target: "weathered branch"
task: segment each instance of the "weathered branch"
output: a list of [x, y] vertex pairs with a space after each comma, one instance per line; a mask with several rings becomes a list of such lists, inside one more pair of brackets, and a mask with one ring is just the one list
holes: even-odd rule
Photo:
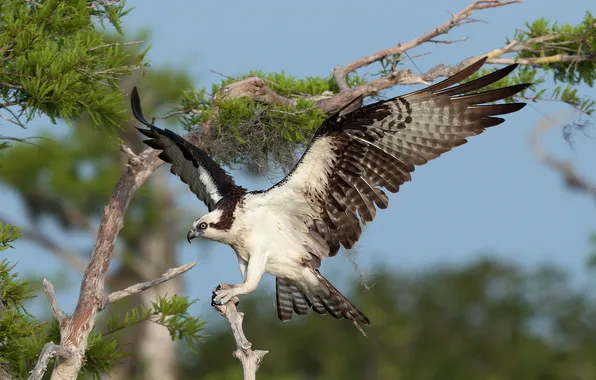
[[293, 101], [278, 94], [269, 87], [263, 79], [256, 77], [250, 77], [245, 79], [235, 82], [225, 87], [220, 90], [220, 95], [222, 98], [231, 99], [243, 97], [248, 97], [256, 101], [271, 104], [291, 104]]
[[[248, 341], [243, 331], [242, 323], [244, 317], [244, 313], [238, 311], [236, 306], [239, 301], [236, 296], [225, 305], [215, 305], [214, 308], [229, 322], [237, 347], [233, 354], [234, 357], [241, 361], [244, 375], [243, 380], [252, 380], [256, 379], [256, 373], [263, 358], [269, 351], [260, 350], [251, 350], [252, 343]], [[222, 287], [227, 285], [221, 284]]]
[[571, 162], [566, 162], [557, 158], [546, 152], [542, 145], [541, 140], [545, 134], [555, 127], [556, 121], [545, 117], [533, 130], [530, 137], [530, 144], [535, 157], [543, 164], [558, 173], [563, 179], [568, 187], [571, 189], [582, 192], [591, 197], [596, 201], [596, 184], [581, 176], [574, 168]]
[[38, 361], [32, 372], [28, 379], [29, 380], [41, 380], [47, 369], [48, 364], [51, 359], [55, 357], [59, 357], [67, 360], [71, 359], [74, 355], [72, 351], [65, 347], [50, 342], [44, 345]]
[[60, 308], [55, 294], [55, 290], [53, 284], [48, 280], [44, 278], [42, 282], [43, 287], [46, 294], [48, 298], [52, 312], [54, 316], [60, 324], [66, 317], [65, 313]]
[[149, 288], [163, 283], [172, 279], [173, 278], [182, 274], [193, 268], [197, 264], [193, 261], [192, 263], [181, 266], [177, 268], [171, 268], [165, 273], [161, 276], [153, 280], [140, 283], [131, 286], [123, 290], [110, 293], [107, 298], [107, 303], [112, 303], [117, 301], [125, 297], [139, 293]]
[[428, 42], [434, 42], [435, 37], [446, 34], [452, 29], [461, 25], [472, 21], [469, 17], [475, 11], [490, 8], [499, 7], [515, 3], [521, 3], [521, 0], [499, 1], [501, 0], [476, 0], [458, 13], [452, 15], [450, 19], [415, 39], [392, 47], [380, 50], [370, 55], [363, 57], [344, 66], [338, 67], [334, 70], [334, 76], [341, 92], [349, 90], [347, 79], [349, 73], [363, 67], [379, 61], [392, 55], [401, 54], [411, 49]]
[[569, 55], [564, 55], [560, 54], [556, 55], [542, 57], [524, 58], [490, 58], [486, 61], [489, 63], [500, 64], [504, 64], [506, 65], [515, 63], [525, 65], [531, 65], [548, 64], [564, 62], [576, 62], [589, 61], [596, 60], [596, 52], [594, 53], [585, 54]]
[[[488, 63], [499, 64], [509, 64], [516, 63], [524, 65], [550, 64], [561, 62], [578, 62], [592, 60], [596, 60], [596, 52], [563, 55], [559, 54], [542, 57], [516, 59], [503, 57], [508, 54], [532, 50], [536, 44], [543, 44], [559, 37], [559, 33], [552, 33], [547, 35], [531, 38], [524, 41], [513, 40], [503, 47], [490, 50], [483, 54], [468, 58], [453, 66], [448, 66], [440, 64], [423, 73], [414, 73], [413, 71], [394, 68], [387, 74], [382, 77], [362, 84], [353, 88], [348, 88], [347, 77], [350, 72], [379, 61], [395, 54], [400, 54], [425, 43], [449, 43], [458, 42], [465, 39], [450, 41], [436, 40], [437, 36], [446, 34], [452, 29], [474, 21], [470, 16], [474, 11], [505, 6], [522, 2], [522, 0], [503, 1], [499, 0], [476, 0], [448, 20], [415, 39], [389, 48], [383, 49], [334, 69], [333, 74], [340, 91], [336, 94], [323, 94], [319, 96], [309, 97], [319, 109], [328, 114], [335, 112], [359, 96], [368, 96], [390, 87], [400, 84], [405, 85], [422, 84], [427, 85], [440, 78], [451, 76], [481, 58], [487, 56]], [[231, 84], [221, 89], [219, 94], [223, 97], [235, 98], [246, 97], [268, 104], [296, 104], [297, 98], [286, 98], [275, 93], [267, 84], [265, 80], [254, 77], [250, 77]], [[201, 130], [209, 132], [213, 120], [209, 120]], [[218, 115], [217, 110], [213, 110], [211, 118], [216, 119]]]
[[[139, 155], [135, 155], [128, 149], [123, 146], [122, 150], [126, 152], [130, 159], [127, 169], [116, 185], [105, 209], [99, 229], [95, 245], [88, 265], [83, 276], [79, 298], [76, 307], [72, 316], [64, 318], [60, 324], [61, 336], [61, 342], [60, 346], [69, 351], [71, 355], [61, 357], [52, 374], [52, 380], [76, 379], [84, 362], [85, 352], [89, 335], [95, 324], [98, 311], [104, 306], [106, 298], [104, 289], [107, 270], [113, 253], [117, 236], [123, 226], [123, 218], [130, 201], [137, 190], [163, 162], [157, 158], [156, 153], [153, 149], [148, 149]], [[42, 354], [40, 361], [44, 358]]]

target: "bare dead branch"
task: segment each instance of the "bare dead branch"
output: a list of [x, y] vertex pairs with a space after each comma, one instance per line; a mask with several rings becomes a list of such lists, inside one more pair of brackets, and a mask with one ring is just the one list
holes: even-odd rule
[[135, 154], [129, 147], [123, 144], [120, 144], [120, 151], [122, 152], [127, 156], [128, 160], [127, 167], [131, 168], [132, 167], [142, 167], [144, 164], [143, 160], [140, 156]]
[[98, 46], [88, 49], [88, 51], [93, 51], [109, 47], [119, 46], [126, 46], [143, 44], [145, 42], [142, 40], [137, 40], [139, 41], [119, 42], [109, 43]]
[[596, 184], [581, 176], [573, 167], [572, 162], [566, 162], [557, 158], [546, 152], [541, 143], [543, 136], [551, 130], [555, 128], [556, 124], [556, 120], [543, 118], [533, 130], [530, 137], [530, 145], [535, 156], [541, 163], [557, 172], [563, 179], [568, 187], [571, 189], [582, 192], [596, 200]]
[[43, 287], [46, 294], [52, 310], [52, 313], [60, 324], [66, 317], [65, 313], [60, 308], [57, 300], [54, 287], [52, 283], [48, 280], [44, 278], [42, 282]]
[[269, 104], [289, 104], [293, 102], [291, 100], [279, 95], [268, 86], [263, 79], [256, 77], [250, 77], [223, 87], [220, 91], [220, 97], [228, 99], [233, 99], [243, 97], [248, 97], [256, 101], [257, 101]]
[[[243, 331], [242, 322], [243, 324], [244, 313], [238, 311], [236, 306], [239, 301], [236, 296], [225, 305], [215, 305], [214, 308], [229, 322], [237, 347], [233, 354], [234, 357], [241, 361], [244, 375], [243, 380], [252, 380], [256, 379], [256, 373], [264, 356], [268, 353], [268, 351], [258, 350], [251, 350], [252, 343], [248, 341]], [[221, 284], [222, 288], [227, 284]]]
[[47, 369], [48, 364], [51, 359], [55, 357], [60, 357], [68, 360], [74, 356], [74, 353], [69, 349], [51, 342], [44, 345], [38, 361], [32, 372], [28, 379], [29, 380], [41, 380]]
[[[88, 265], [83, 276], [79, 298], [76, 307], [72, 316], [64, 318], [60, 324], [61, 340], [60, 346], [70, 351], [72, 355], [61, 357], [54, 369], [51, 379], [64, 380], [72, 380], [76, 379], [84, 362], [84, 357], [89, 335], [94, 327], [97, 314], [105, 302], [105, 280], [107, 271], [114, 249], [116, 238], [123, 226], [124, 215], [130, 201], [136, 191], [163, 162], [157, 158], [156, 153], [153, 149], [148, 149], [136, 157], [129, 148], [123, 148], [130, 160], [127, 169], [116, 185], [105, 209], [99, 229], [95, 245]], [[40, 361], [45, 358], [40, 357]]]
[[549, 64], [563, 62], [574, 62], [589, 61], [596, 60], [596, 53], [589, 54], [567, 55], [555, 55], [542, 57], [524, 58], [490, 58], [486, 61], [489, 63], [498, 64], [504, 64], [506, 65], [515, 63], [525, 65], [530, 65]]
[[13, 120], [5, 116], [0, 114], [0, 118], [11, 123], [16, 125], [24, 129], [26, 129], [25, 125], [19, 121], [17, 120]]
[[173, 278], [182, 274], [193, 268], [196, 264], [196, 262], [192, 262], [192, 263], [181, 266], [177, 268], [171, 268], [165, 273], [161, 276], [153, 280], [140, 283], [131, 286], [123, 290], [110, 293], [107, 298], [107, 303], [112, 303], [117, 301], [125, 297], [139, 293], [149, 288], [163, 283], [172, 279]]
[[502, 1], [498, 0], [477, 0], [472, 3], [462, 10], [454, 15], [447, 21], [427, 32], [415, 39], [389, 48], [383, 49], [343, 66], [335, 68], [334, 73], [334, 77], [341, 91], [346, 91], [350, 88], [347, 83], [347, 75], [351, 72], [395, 54], [401, 54], [413, 48], [428, 42], [440, 35], [446, 34], [452, 29], [470, 21], [469, 17], [474, 11], [483, 9], [499, 7], [521, 2], [521, 0]]
[[462, 37], [462, 38], [454, 40], [442, 40], [432, 39], [428, 40], [428, 42], [438, 44], [451, 44], [459, 42], [463, 42], [468, 40], [468, 37]]

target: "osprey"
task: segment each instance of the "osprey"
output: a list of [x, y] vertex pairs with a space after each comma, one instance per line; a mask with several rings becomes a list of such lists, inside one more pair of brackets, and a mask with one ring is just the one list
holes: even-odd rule
[[306, 315], [309, 307], [319, 314], [329, 314], [338, 319], [347, 318], [362, 332], [361, 325], [370, 325], [370, 320], [330, 283], [319, 271], [322, 261], [337, 254], [341, 246], [350, 250], [360, 238], [361, 226], [374, 219], [378, 209], [388, 208], [388, 198], [383, 188], [395, 194], [401, 185], [410, 180], [415, 168], [466, 142], [467, 137], [482, 133], [485, 129], [502, 123], [504, 119], [494, 116], [515, 112], [524, 107], [526, 103], [486, 104], [507, 98], [527, 88], [531, 84], [517, 84], [493, 90], [479, 91], [508, 75], [517, 65], [510, 65], [485, 76], [457, 85], [478, 71], [485, 62], [484, 58], [445, 80], [421, 90], [362, 107], [360, 97], [326, 119], [318, 129], [298, 163], [284, 179], [267, 190], [249, 191], [235, 183], [234, 179], [203, 151], [172, 131], [155, 127], [143, 117], [138, 93], [135, 87], [130, 95], [134, 117], [150, 129], [138, 129], [150, 139], [143, 142], [161, 152], [158, 157], [171, 165], [171, 169], [208, 208], [209, 213], [195, 220], [187, 236], [188, 240], [200, 237], [230, 245], [236, 254], [243, 280], [240, 284], [215, 288], [212, 304], [225, 304], [235, 296], [251, 293], [256, 289], [265, 272], [276, 277], [276, 299], [278, 318], [283, 321], [291, 319], [293, 314]]

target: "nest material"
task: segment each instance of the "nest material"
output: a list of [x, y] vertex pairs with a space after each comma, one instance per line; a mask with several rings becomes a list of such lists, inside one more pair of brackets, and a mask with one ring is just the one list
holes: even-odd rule
[[204, 146], [208, 148], [209, 154], [217, 161], [229, 167], [246, 166], [250, 171], [261, 174], [276, 171], [288, 172], [296, 163], [297, 153], [303, 150], [320, 124], [325, 120], [325, 114], [313, 107], [307, 108], [303, 105], [298, 110], [289, 110], [281, 106], [262, 105], [248, 100], [247, 106], [251, 109], [248, 113], [243, 112], [239, 115], [233, 110], [237, 104], [226, 111], [226, 102], [222, 102], [219, 120], [215, 120], [212, 125], [213, 132], [208, 138], [204, 139]]

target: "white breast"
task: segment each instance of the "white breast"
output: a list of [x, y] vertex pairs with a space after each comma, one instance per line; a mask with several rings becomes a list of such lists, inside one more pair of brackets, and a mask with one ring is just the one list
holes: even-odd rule
[[282, 207], [282, 205], [276, 204], [266, 194], [250, 194], [245, 200], [242, 211], [237, 214], [235, 224], [238, 228], [242, 228], [248, 259], [256, 255], [267, 255], [267, 264], [266, 271], [273, 275], [291, 279], [298, 275], [298, 271], [302, 270], [302, 261], [309, 258], [309, 254], [306, 248], [308, 241], [307, 226], [295, 215], [301, 213], [296, 208], [308, 206], [293, 202]]

